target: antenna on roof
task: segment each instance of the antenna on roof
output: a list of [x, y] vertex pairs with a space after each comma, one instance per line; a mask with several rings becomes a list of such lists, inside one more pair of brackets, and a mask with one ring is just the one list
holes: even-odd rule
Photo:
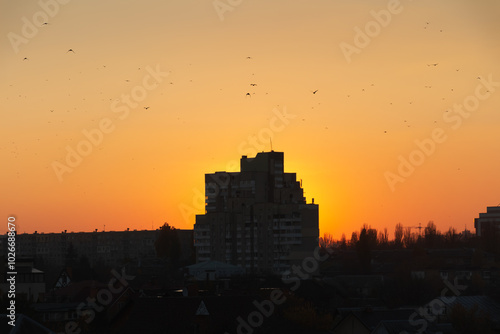
[[272, 143], [272, 139], [270, 138], [270, 139], [271, 152], [273, 152]]

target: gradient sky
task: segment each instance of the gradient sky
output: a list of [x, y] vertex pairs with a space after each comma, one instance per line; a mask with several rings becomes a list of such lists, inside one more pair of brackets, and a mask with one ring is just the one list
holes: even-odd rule
[[[473, 219], [488, 206], [500, 204], [500, 83], [500, 1], [445, 0], [391, 1], [342, 0], [338, 1], [191, 0], [67, 1], [0, 1], [0, 102], [2, 114], [0, 156], [2, 162], [0, 211], [5, 222], [0, 225], [0, 233], [6, 232], [7, 216], [15, 215], [20, 233], [103, 230], [150, 229], [167, 222], [178, 228], [192, 229], [195, 213], [203, 213], [204, 174], [223, 170], [238, 171], [240, 155], [271, 150], [268, 138], [272, 135], [273, 150], [285, 152], [285, 172], [295, 172], [302, 181], [308, 203], [314, 198], [320, 209], [320, 234], [348, 235], [365, 223], [379, 229], [387, 227], [391, 235], [395, 225], [414, 226], [434, 220], [439, 230], [473, 228]], [[53, 167], [66, 165], [68, 150], [85, 149], [85, 130], [95, 134], [100, 127], [107, 131], [91, 145], [91, 152], [58, 177]], [[419, 165], [397, 177], [401, 159], [411, 160]], [[283, 123], [273, 123], [277, 113], [292, 115]], [[124, 96], [133, 94], [142, 100], [125, 104]], [[416, 141], [426, 143], [427, 155], [420, 153]], [[468, 104], [462, 115], [454, 106]], [[377, 23], [373, 14], [378, 12], [383, 24]], [[368, 31], [368, 39], [356, 35]], [[154, 78], [150, 72], [163, 72]]]

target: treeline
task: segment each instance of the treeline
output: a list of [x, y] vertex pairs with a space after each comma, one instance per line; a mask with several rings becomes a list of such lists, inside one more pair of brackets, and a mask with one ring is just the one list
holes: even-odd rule
[[382, 249], [401, 248], [414, 248], [418, 246], [429, 248], [449, 248], [469, 246], [484, 246], [485, 250], [495, 252], [497, 247], [494, 238], [494, 234], [481, 238], [477, 238], [468, 230], [458, 233], [455, 228], [451, 227], [443, 233], [437, 229], [434, 221], [429, 221], [426, 226], [416, 226], [406, 227], [399, 223], [395, 226], [393, 239], [389, 239], [389, 233], [387, 227], [379, 231], [366, 224], [361, 227], [359, 231], [354, 231], [348, 241], [344, 233], [339, 240], [335, 240], [332, 235], [325, 233], [319, 240], [320, 248], [338, 248], [342, 249], [355, 248]]

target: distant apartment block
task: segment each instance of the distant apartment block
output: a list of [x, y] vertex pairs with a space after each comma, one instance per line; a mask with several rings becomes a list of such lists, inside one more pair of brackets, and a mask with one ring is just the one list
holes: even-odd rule
[[487, 207], [487, 213], [479, 213], [479, 218], [475, 218], [474, 224], [476, 231], [476, 235], [480, 237], [485, 235], [487, 233], [493, 233], [500, 237], [500, 205], [495, 207]]
[[318, 222], [318, 206], [313, 199], [311, 204], [306, 203], [301, 183], [297, 181], [295, 173], [284, 173], [284, 152], [260, 152], [253, 158], [241, 157], [241, 172], [218, 172], [205, 175], [206, 213], [202, 215], [197, 215], [194, 231], [196, 258], [197, 262], [212, 260], [239, 266], [247, 273], [280, 273], [290, 268], [291, 264], [301, 264], [304, 258], [311, 256], [318, 244], [319, 231]]
[[[63, 266], [67, 261], [70, 245], [72, 245], [78, 260], [81, 256], [86, 256], [92, 265], [98, 262], [106, 265], [113, 266], [125, 263], [129, 261], [138, 261], [142, 259], [156, 257], [155, 242], [160, 232], [159, 230], [139, 230], [130, 231], [109, 231], [48, 233], [18, 234], [16, 238], [16, 256], [33, 258], [44, 265]], [[177, 230], [178, 234], [182, 260], [186, 260], [192, 255], [193, 235], [193, 230]], [[0, 258], [6, 254], [6, 247], [5, 236], [0, 236]]]

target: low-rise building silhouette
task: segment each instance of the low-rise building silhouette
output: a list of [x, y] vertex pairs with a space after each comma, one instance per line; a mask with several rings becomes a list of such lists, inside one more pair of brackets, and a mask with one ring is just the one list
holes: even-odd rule
[[[159, 236], [160, 230], [106, 231], [98, 231], [92, 232], [68, 232], [64, 231], [60, 233], [40, 233], [36, 232], [31, 234], [25, 233], [16, 235], [16, 256], [33, 258], [38, 263], [62, 268], [67, 262], [68, 258], [85, 256], [93, 266], [97, 262], [107, 266], [116, 266], [130, 261], [139, 262], [143, 259], [150, 258], [156, 258], [155, 242]], [[181, 263], [190, 264], [193, 253], [193, 230], [176, 230], [179, 241]], [[5, 256], [6, 248], [5, 236], [0, 236], [0, 257]]]
[[[33, 259], [18, 257], [15, 264], [15, 288], [16, 298], [20, 300], [37, 302], [38, 300], [43, 299], [46, 289], [46, 285], [44, 272], [34, 267]], [[8, 273], [14, 270], [8, 270], [7, 264], [6, 262], [3, 269], [0, 273], [0, 301], [3, 294], [7, 294], [10, 284], [6, 279], [12, 276]]]

